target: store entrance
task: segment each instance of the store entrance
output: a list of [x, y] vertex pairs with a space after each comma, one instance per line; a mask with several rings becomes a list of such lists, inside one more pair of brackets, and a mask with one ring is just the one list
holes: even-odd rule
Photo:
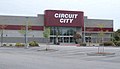
[[72, 37], [57, 37], [59, 38], [54, 37], [50, 37], [50, 42], [54, 44], [58, 43], [56, 42], [63, 43], [74, 43], [74, 38]]
[[51, 43], [56, 44], [56, 42], [63, 43], [74, 43], [74, 39], [73, 36], [77, 30], [78, 31], [81, 32], [81, 28], [77, 27], [50, 27], [50, 41]]

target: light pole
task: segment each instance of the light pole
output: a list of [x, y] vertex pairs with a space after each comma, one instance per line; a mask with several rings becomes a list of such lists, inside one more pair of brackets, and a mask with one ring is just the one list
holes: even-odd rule
[[83, 36], [84, 34], [83, 42], [86, 43], [85, 36], [86, 30], [85, 26], [86, 27], [84, 22], [84, 32]]
[[1, 46], [3, 46], [3, 28], [1, 31]]
[[28, 43], [27, 45], [28, 41], [28, 36], [27, 38], [28, 32], [28, 17], [26, 17], [25, 28], [25, 47], [27, 50], [28, 47]]
[[6, 27], [8, 25], [0, 25], [1, 33], [1, 47], [3, 44], [3, 31]]

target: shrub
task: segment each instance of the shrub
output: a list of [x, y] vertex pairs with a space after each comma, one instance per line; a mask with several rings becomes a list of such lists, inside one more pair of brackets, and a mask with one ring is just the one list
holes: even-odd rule
[[11, 44], [9, 44], [9, 46], [14, 46]]
[[31, 41], [29, 44], [29, 46], [36, 47], [34, 46], [39, 46], [39, 44], [35, 41]]
[[114, 41], [115, 46], [116, 44], [116, 43], [119, 41]]
[[3, 44], [3, 46], [7, 46], [7, 44]]
[[105, 43], [100, 43], [99, 46], [103, 46], [104, 44]]
[[80, 43], [80, 46], [86, 46], [86, 43]]
[[117, 46], [120, 46], [120, 41], [118, 41], [114, 44]]
[[18, 47], [24, 47], [24, 44], [20, 43], [16, 43], [15, 46]]
[[106, 42], [102, 43], [105, 45], [103, 46], [114, 46], [114, 43], [111, 41]]

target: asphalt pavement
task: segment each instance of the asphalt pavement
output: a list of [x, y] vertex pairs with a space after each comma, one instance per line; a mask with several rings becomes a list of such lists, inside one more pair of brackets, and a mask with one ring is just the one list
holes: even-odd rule
[[0, 50], [0, 69], [119, 69], [120, 65], [120, 47], [100, 47], [99, 50], [102, 52], [104, 48], [104, 52], [109, 53], [116, 53], [113, 55], [106, 55], [100, 56], [96, 55], [92, 56], [86, 54], [91, 53], [96, 53], [98, 52], [98, 47], [83, 47], [69, 46], [65, 46], [53, 45], [47, 46], [48, 50], [46, 52], [46, 45], [42, 45], [39, 47], [31, 47], [27, 49], [23, 48], [9, 47], [1, 47]]

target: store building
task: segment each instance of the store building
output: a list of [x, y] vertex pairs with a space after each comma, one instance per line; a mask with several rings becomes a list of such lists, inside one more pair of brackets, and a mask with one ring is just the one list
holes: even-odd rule
[[0, 16], [0, 22], [1, 36], [3, 36], [2, 40], [3, 40], [4, 43], [13, 43], [20, 42], [24, 43], [24, 36], [26, 36], [22, 33], [26, 26], [27, 23], [29, 29], [27, 37], [28, 37], [28, 42], [34, 40], [41, 43], [46, 42], [46, 40], [43, 36], [43, 32], [45, 27], [50, 27], [50, 41], [51, 43], [55, 43], [57, 37], [60, 43], [74, 43], [74, 39], [73, 36], [75, 32], [78, 32], [82, 37], [82, 42], [84, 42], [99, 43], [101, 41], [111, 41], [111, 36], [113, 32], [113, 20], [99, 19], [88, 19], [87, 16], [84, 16], [84, 12], [80, 11], [73, 11], [55, 10], [45, 10], [45, 13], [43, 14], [39, 14], [35, 17], [27, 16]]

